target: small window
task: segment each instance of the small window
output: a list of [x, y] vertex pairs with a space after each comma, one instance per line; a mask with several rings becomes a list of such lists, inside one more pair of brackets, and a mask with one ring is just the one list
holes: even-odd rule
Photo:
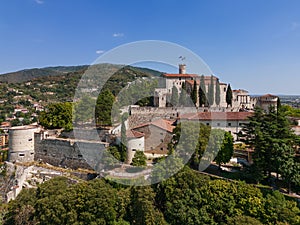
[[179, 80], [181, 80], [181, 77], [179, 77]]
[[220, 123], [217, 123], [217, 126], [220, 126]]
[[80, 154], [79, 153], [78, 158], [82, 158], [84, 156]]
[[136, 151], [136, 149], [132, 149], [132, 151]]
[[163, 151], [163, 148], [160, 148], [161, 151]]
[[32, 141], [32, 138], [29, 138], [28, 141]]
[[24, 153], [20, 153], [19, 155], [20, 157], [24, 157], [26, 155]]
[[228, 123], [229, 128], [231, 125], [231, 123]]
[[205, 124], [208, 126], [211, 124], [207, 123]]

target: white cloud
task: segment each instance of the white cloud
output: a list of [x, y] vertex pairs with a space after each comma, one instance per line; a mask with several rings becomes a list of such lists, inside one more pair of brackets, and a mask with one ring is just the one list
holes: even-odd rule
[[43, 4], [45, 2], [42, 0], [36, 0], [34, 1], [38, 4]]
[[111, 36], [116, 37], [123, 37], [125, 35], [122, 33], [115, 33]]
[[98, 50], [97, 49], [96, 54], [102, 54], [106, 51], [102, 50]]

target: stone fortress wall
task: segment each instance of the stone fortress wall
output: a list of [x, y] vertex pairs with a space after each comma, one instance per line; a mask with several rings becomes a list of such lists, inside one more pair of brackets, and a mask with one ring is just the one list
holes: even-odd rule
[[188, 113], [205, 112], [237, 112], [239, 109], [239, 107], [228, 107], [230, 108], [222, 107], [168, 107], [163, 107], [165, 108], [159, 107], [130, 107], [129, 112], [130, 116], [128, 122], [129, 128], [133, 128], [144, 123], [146, 123], [159, 119], [175, 120], [179, 118], [180, 120], [180, 116]]
[[96, 141], [81, 140], [69, 139], [65, 139], [53, 137], [47, 137], [46, 133], [41, 132], [39, 133], [35, 133], [34, 140], [35, 157], [34, 158], [35, 161], [42, 161], [50, 164], [56, 166], [66, 167], [74, 169], [81, 168], [88, 169], [92, 169], [96, 167], [98, 162], [97, 158], [101, 155], [103, 149], [109, 144], [107, 143]]
[[[56, 166], [66, 167], [74, 169], [80, 168], [91, 169], [95, 168], [99, 162], [99, 157], [108, 145], [109, 144], [105, 142], [83, 139], [85, 140], [78, 140], [67, 138], [57, 138], [57, 134], [52, 131], [47, 132], [41, 131], [39, 127], [35, 126], [23, 126], [21, 127], [14, 127], [9, 130], [9, 135], [10, 139], [9, 144], [9, 162], [26, 162], [41, 161]], [[83, 132], [82, 136], [86, 137]]]

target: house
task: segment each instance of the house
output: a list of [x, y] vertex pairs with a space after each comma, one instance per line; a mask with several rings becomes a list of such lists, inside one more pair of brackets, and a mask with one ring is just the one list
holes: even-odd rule
[[148, 159], [149, 158], [155, 158], [167, 155], [168, 151], [168, 145], [171, 141], [172, 139], [172, 135], [173, 129], [176, 127], [172, 124], [176, 121], [171, 121], [164, 119], [160, 119], [139, 125], [131, 129], [134, 131], [136, 131], [142, 134], [144, 134], [145, 142], [145, 150], [144, 152]]
[[216, 128], [224, 130], [229, 132], [233, 135], [234, 139], [234, 140], [238, 140], [238, 138], [237, 134], [242, 130], [243, 124], [248, 123], [248, 118], [253, 115], [253, 112], [201, 112], [197, 113], [191, 113], [180, 116], [180, 120], [183, 121], [198, 121], [206, 125], [208, 125], [216, 129]]
[[136, 151], [144, 151], [145, 149], [145, 140], [144, 136], [146, 136], [142, 133], [134, 130], [128, 130], [126, 131], [127, 143], [127, 158], [126, 163], [130, 164], [131, 163]]

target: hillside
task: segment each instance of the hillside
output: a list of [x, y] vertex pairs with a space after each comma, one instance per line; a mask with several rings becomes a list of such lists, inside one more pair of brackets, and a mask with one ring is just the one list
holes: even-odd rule
[[[0, 74], [0, 82], [7, 83], [20, 83], [35, 80], [33, 79], [57, 76], [62, 76], [70, 73], [74, 73], [79, 72], [83, 74], [85, 70], [90, 66], [86, 65], [81, 65], [79, 66], [59, 66], [53, 67], [37, 68], [27, 69], [9, 73], [4, 74]], [[140, 68], [136, 67], [126, 66], [126, 68], [130, 68], [134, 71], [138, 73], [143, 73], [148, 76], [158, 76], [162, 73], [161, 72], [153, 70], [146, 68]], [[116, 67], [119, 68], [122, 66], [118, 65], [114, 65], [109, 64], [112, 68]]]
[[27, 69], [19, 71], [4, 74], [0, 75], [0, 82], [15, 83], [19, 83], [29, 81], [38, 78], [52, 76], [58, 76], [63, 75], [67, 73], [75, 72], [83, 70], [87, 70], [88, 66], [60, 66], [56, 67], [51, 67], [39, 68]]
[[[37, 110], [51, 102], [72, 102], [78, 83], [88, 67], [86, 66], [74, 66], [72, 67], [56, 67], [25, 70], [3, 75], [0, 75], [0, 122], [11, 120], [14, 115], [27, 118], [33, 121], [31, 118]], [[129, 83], [143, 77], [151, 77], [160, 75], [160, 72], [148, 69], [128, 66], [105, 64], [100, 64], [93, 68], [100, 74], [100, 75], [90, 80], [87, 87], [92, 89], [94, 88], [98, 89], [101, 75], [106, 73], [113, 74], [110, 78], [104, 85], [103, 89], [108, 89], [116, 96]], [[16, 114], [16, 108], [23, 110], [27, 114], [21, 113]], [[97, 97], [97, 91], [89, 92], [91, 96]], [[18, 125], [22, 123], [17, 123], [14, 125]]]

